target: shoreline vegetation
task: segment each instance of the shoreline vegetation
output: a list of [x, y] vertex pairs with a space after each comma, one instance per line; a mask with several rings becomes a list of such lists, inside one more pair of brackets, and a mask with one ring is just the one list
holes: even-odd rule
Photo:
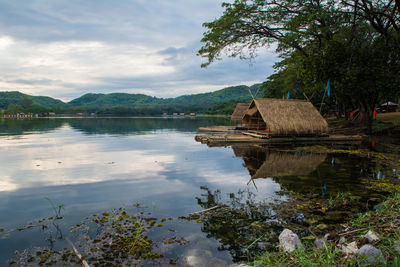
[[[274, 252], [265, 252], [252, 261], [248, 262], [247, 266], [400, 266], [400, 188], [398, 184], [381, 183], [377, 182], [373, 186], [384, 187], [388, 194], [385, 199], [370, 210], [356, 214], [346, 222], [336, 231], [328, 232], [323, 236], [309, 236], [301, 239], [302, 245], [292, 252], [285, 252], [281, 249]], [[400, 117], [398, 113], [386, 114], [374, 121], [372, 134], [369, 139], [398, 137], [400, 130]], [[363, 129], [348, 121], [331, 121], [332, 131], [341, 131], [350, 134]], [[379, 153], [375, 152], [375, 156], [394, 168], [398, 168], [400, 164], [399, 160], [386, 158]], [[342, 150], [337, 153], [364, 153], [359, 151]], [[365, 252], [365, 248], [370, 249], [371, 247], [375, 248], [370, 257]], [[345, 201], [339, 195], [335, 201]], [[335, 152], [329, 149], [322, 148], [327, 152]], [[367, 152], [369, 157], [374, 156]], [[373, 238], [369, 239], [371, 234]]]
[[[400, 266], [400, 195], [398, 191], [389, 195], [386, 200], [375, 206], [374, 210], [371, 210], [364, 213], [360, 213], [343, 225], [341, 232], [329, 232], [323, 238], [311, 237], [303, 238], [301, 246], [292, 252], [277, 251], [279, 252], [267, 252], [261, 255], [255, 260], [247, 264], [250, 266]], [[362, 256], [361, 248], [368, 244], [381, 252], [378, 256], [368, 260], [368, 256]]]

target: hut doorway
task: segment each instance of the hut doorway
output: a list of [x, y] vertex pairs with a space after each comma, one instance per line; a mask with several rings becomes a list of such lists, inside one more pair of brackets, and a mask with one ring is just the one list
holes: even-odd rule
[[257, 130], [257, 131], [266, 129], [266, 124], [259, 111], [256, 107], [254, 107], [250, 109], [245, 113], [249, 116], [245, 116], [244, 121], [244, 122], [247, 126], [248, 130]]

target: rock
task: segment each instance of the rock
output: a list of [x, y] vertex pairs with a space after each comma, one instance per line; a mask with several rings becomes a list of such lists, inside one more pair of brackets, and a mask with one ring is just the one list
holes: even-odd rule
[[375, 211], [379, 211], [384, 209], [384, 205], [382, 204], [378, 204], [373, 207], [373, 208]]
[[311, 235], [309, 236], [304, 237], [301, 239], [306, 240], [315, 240], [316, 238], [316, 237]]
[[338, 242], [338, 244], [344, 244], [346, 242], [346, 238], [342, 236], [342, 238], [341, 236]]
[[400, 226], [400, 219], [395, 219], [393, 222], [395, 225]]
[[373, 231], [369, 230], [366, 234], [361, 237], [368, 239], [368, 242], [371, 243], [379, 240], [379, 239], [375, 233]]
[[318, 222], [316, 219], [310, 218], [312, 219], [306, 219], [304, 222], [310, 225], [315, 224]]
[[367, 263], [375, 263], [379, 261], [383, 258], [382, 252], [378, 249], [371, 245], [367, 244], [361, 247], [358, 252], [359, 257], [361, 260], [365, 259], [369, 262]]
[[347, 245], [342, 245], [342, 250], [345, 254], [349, 255], [351, 254], [355, 254], [359, 251], [357, 245], [356, 241], [352, 242]]
[[320, 230], [324, 230], [328, 228], [328, 226], [327, 225], [322, 223], [322, 224], [317, 225], [317, 228]]
[[317, 238], [316, 240], [315, 238], [314, 244], [316, 248], [320, 249], [324, 249], [325, 247], [326, 241], [323, 239]]
[[325, 234], [324, 238], [323, 238], [325, 242], [329, 239], [330, 235], [328, 232], [327, 234]]
[[394, 240], [394, 247], [393, 247], [395, 251], [399, 254], [400, 254], [400, 240], [396, 240], [395, 242]]
[[280, 235], [279, 234], [279, 239], [280, 247], [284, 252], [288, 252], [290, 253], [299, 248], [302, 247], [301, 241], [300, 240], [297, 234], [293, 233], [292, 231], [288, 229], [284, 229]]

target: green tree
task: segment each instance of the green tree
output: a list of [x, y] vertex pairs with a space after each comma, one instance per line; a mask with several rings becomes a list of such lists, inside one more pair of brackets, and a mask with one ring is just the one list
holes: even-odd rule
[[399, 95], [400, 51], [400, 1], [343, 0], [339, 2], [330, 0], [236, 0], [233, 4], [223, 3], [225, 10], [222, 16], [214, 21], [202, 24], [207, 28], [202, 40], [203, 45], [198, 54], [208, 59], [202, 66], [204, 67], [216, 60], [220, 59], [223, 54], [234, 57], [246, 58], [255, 56], [259, 48], [275, 44], [282, 60], [277, 66], [277, 72], [263, 85], [273, 89], [265, 94], [280, 95], [286, 85], [300, 95], [318, 93], [322, 96], [327, 80], [331, 80], [335, 93], [335, 99], [349, 106], [353, 105], [361, 111], [360, 119], [370, 126], [372, 121], [372, 112], [378, 101]]
[[6, 113], [10, 113], [13, 114], [21, 111], [21, 107], [19, 105], [13, 104], [9, 104], [7, 109], [6, 112]]
[[31, 98], [25, 97], [21, 100], [21, 106], [25, 109], [31, 107], [33, 104], [33, 100]]

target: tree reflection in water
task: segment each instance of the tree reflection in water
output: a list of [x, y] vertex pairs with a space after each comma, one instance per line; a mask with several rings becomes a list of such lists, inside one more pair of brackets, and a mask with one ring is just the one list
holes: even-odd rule
[[[369, 174], [373, 166], [369, 161], [358, 157], [348, 157], [348, 155], [335, 155], [335, 164], [331, 164], [333, 156], [326, 153], [311, 153], [303, 151], [280, 151], [252, 145], [240, 146], [236, 145], [232, 147], [236, 156], [243, 158], [244, 166], [248, 169], [250, 180], [247, 187], [234, 193], [229, 193], [227, 198], [219, 189], [213, 190], [207, 187], [201, 187], [203, 192], [197, 199], [198, 204], [205, 210], [219, 205], [219, 209], [201, 213], [188, 217], [203, 223], [202, 230], [208, 237], [217, 239], [220, 243], [219, 249], [229, 251], [235, 262], [250, 259], [264, 251], [277, 250], [279, 234], [285, 227], [295, 231], [303, 238], [311, 239], [317, 236], [323, 236], [326, 232], [335, 230], [342, 223], [358, 212], [365, 210], [367, 202], [375, 192], [366, 190], [366, 186], [362, 182], [362, 178]], [[278, 198], [273, 199], [269, 196], [264, 196], [262, 192], [257, 190], [257, 180], [261, 178], [266, 178], [279, 184], [280, 190], [276, 193]]]

